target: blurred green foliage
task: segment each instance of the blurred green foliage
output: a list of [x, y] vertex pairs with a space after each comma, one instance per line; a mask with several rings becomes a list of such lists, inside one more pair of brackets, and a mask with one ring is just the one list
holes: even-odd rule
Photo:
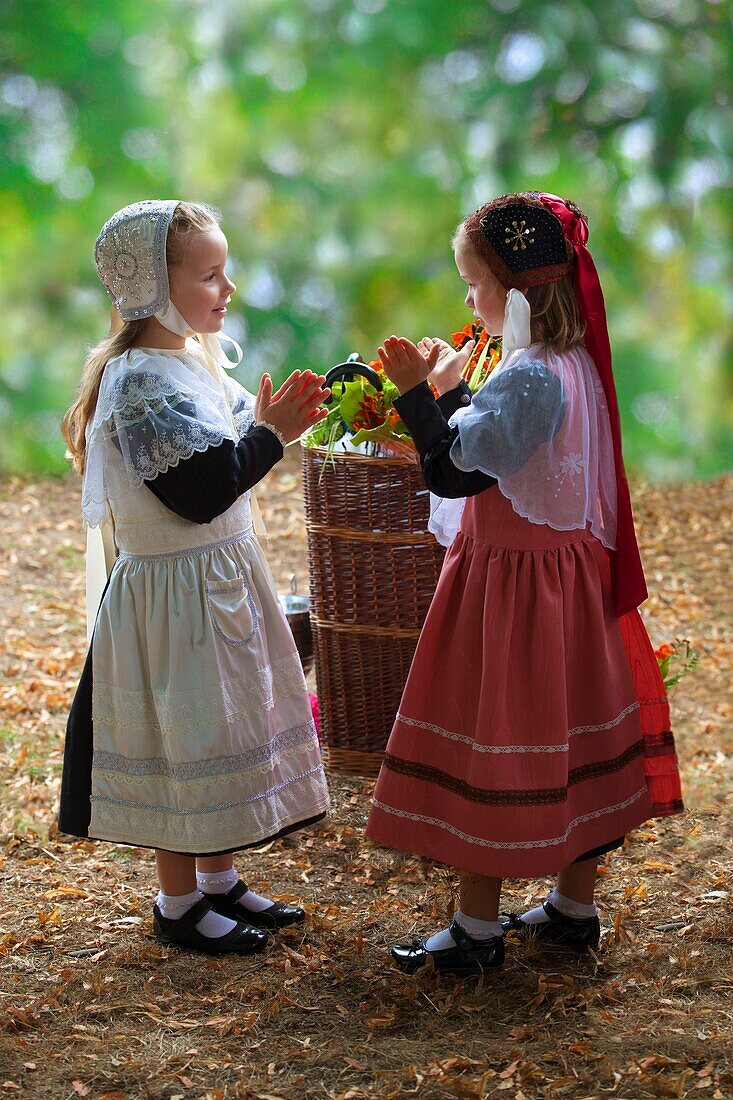
[[107, 305], [91, 258], [98, 228], [118, 207], [142, 197], [180, 197], [214, 202], [221, 210], [238, 291], [226, 327], [246, 345], [240, 379], [252, 387], [265, 367], [280, 377], [295, 366], [328, 367], [356, 348], [368, 359], [388, 333], [444, 335], [468, 320], [448, 243], [461, 216], [492, 196], [516, 189], [539, 188], [572, 196], [590, 214], [591, 246], [607, 295], [628, 465], [656, 479], [710, 476], [728, 465], [732, 394], [730, 322], [730, 196], [733, 126], [729, 97], [732, 5], [720, 0], [610, 0], [589, 4], [528, 0], [129, 0], [116, 4], [93, 0], [3, 0], [0, 39], [0, 468], [6, 471], [63, 469], [58, 419], [72, 397], [86, 349], [108, 329]]

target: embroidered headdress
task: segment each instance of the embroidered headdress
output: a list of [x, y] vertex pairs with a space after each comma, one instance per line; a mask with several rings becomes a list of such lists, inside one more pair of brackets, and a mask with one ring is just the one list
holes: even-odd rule
[[113, 304], [124, 321], [128, 321], [153, 316], [167, 307], [170, 297], [166, 255], [166, 245], [168, 230], [179, 202], [175, 200], [144, 200], [124, 207], [105, 223], [96, 241], [95, 258], [99, 275]]
[[[570, 274], [574, 265], [574, 253], [557, 217], [543, 206], [539, 200], [528, 196], [520, 201], [498, 199], [489, 205], [479, 222], [483, 246], [481, 253], [504, 288], [524, 290], [532, 286], [559, 280]], [[471, 239], [474, 246], [478, 243], [474, 232]]]
[[[124, 322], [153, 316], [167, 329], [182, 337], [195, 337], [201, 349], [207, 368], [218, 378], [222, 368], [231, 369], [241, 362], [243, 352], [235, 340], [223, 333], [217, 335], [195, 332], [171, 300], [167, 263], [167, 239], [169, 230], [180, 201], [155, 199], [136, 202], [119, 210], [103, 226], [95, 245], [95, 259], [99, 275], [115, 308]], [[228, 359], [221, 346], [221, 340], [234, 345], [235, 362]]]

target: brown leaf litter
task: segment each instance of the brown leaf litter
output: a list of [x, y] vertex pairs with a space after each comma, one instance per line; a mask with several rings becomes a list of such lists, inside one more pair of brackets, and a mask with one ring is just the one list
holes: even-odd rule
[[[666, 488], [635, 486], [635, 510], [652, 592], [643, 612], [655, 645], [687, 636], [702, 655], [698, 669], [674, 689], [672, 700], [687, 803], [685, 816], [648, 823], [607, 859], [599, 889], [604, 935], [598, 952], [582, 959], [552, 956], [512, 943], [504, 972], [481, 979], [409, 978], [390, 970], [384, 952], [394, 939], [435, 928], [453, 908], [456, 882], [450, 872], [369, 845], [362, 839], [372, 782], [343, 775], [330, 776], [335, 809], [321, 826], [249, 853], [239, 861], [254, 889], [303, 902], [312, 916], [304, 929], [285, 933], [265, 956], [212, 961], [161, 948], [152, 937], [149, 920], [154, 877], [150, 853], [59, 836], [54, 825], [65, 719], [85, 654], [83, 552], [78, 481], [70, 477], [36, 482], [14, 478], [0, 484], [0, 577], [3, 593], [0, 753], [7, 783], [0, 815], [0, 1096], [58, 1100], [79, 1096], [97, 1100], [264, 1100], [274, 1098], [504, 1097], [508, 1100], [547, 1098], [733, 1097], [731, 964], [733, 853], [730, 846], [731, 576], [732, 478]], [[298, 457], [291, 449], [262, 492], [274, 576], [283, 592], [293, 571], [307, 591], [307, 560]], [[508, 882], [503, 905], [517, 911], [544, 896], [544, 881]]]

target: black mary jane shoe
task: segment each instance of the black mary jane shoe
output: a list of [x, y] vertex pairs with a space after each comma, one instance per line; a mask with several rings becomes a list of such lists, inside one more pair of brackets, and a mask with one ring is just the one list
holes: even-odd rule
[[496, 936], [481, 941], [473, 938], [454, 920], [448, 929], [457, 946], [435, 951], [428, 951], [425, 940], [414, 938], [411, 943], [394, 945], [390, 950], [390, 955], [398, 967], [404, 972], [413, 973], [425, 966], [432, 959], [435, 970], [441, 973], [451, 973], [461, 975], [473, 974], [500, 968], [503, 964], [505, 955], [503, 936]]
[[245, 955], [260, 952], [266, 947], [270, 939], [267, 933], [238, 919], [235, 927], [221, 937], [208, 937], [199, 932], [195, 926], [213, 907], [205, 898], [195, 903], [178, 921], [164, 917], [156, 904], [153, 909], [153, 924], [156, 938], [161, 944], [175, 946], [212, 956], [231, 954]]
[[249, 887], [240, 881], [225, 894], [204, 894], [204, 896], [216, 912], [233, 920], [241, 921], [245, 917], [248, 924], [273, 932], [304, 922], [307, 913], [301, 908], [277, 901], [262, 911], [253, 911], [239, 904], [239, 899], [248, 892]]
[[549, 901], [545, 901], [542, 906], [549, 918], [548, 922], [534, 923], [525, 922], [517, 914], [509, 914], [508, 918], [502, 921], [502, 926], [505, 932], [516, 931], [524, 938], [540, 942], [544, 945], [563, 948], [581, 952], [597, 948], [600, 941], [600, 923], [597, 916], [588, 918], [573, 918], [561, 913]]

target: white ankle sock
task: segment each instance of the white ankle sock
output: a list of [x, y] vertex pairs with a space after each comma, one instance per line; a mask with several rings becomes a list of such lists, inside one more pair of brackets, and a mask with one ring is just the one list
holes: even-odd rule
[[[197, 871], [197, 885], [202, 892], [209, 894], [225, 894], [239, 882], [239, 875], [234, 867], [226, 871], [206, 873]], [[242, 918], [246, 917], [246, 910], [253, 912], [259, 912], [271, 907], [273, 904], [272, 900], [260, 896], [249, 889], [239, 900], [238, 904], [245, 910]]]
[[270, 899], [261, 896], [250, 890], [248, 890], [239, 900], [239, 904], [244, 909], [253, 912], [260, 912], [273, 906], [274, 902]]
[[465, 915], [460, 909], [456, 911], [454, 919], [471, 937], [478, 940], [482, 940], [503, 935], [502, 923], [498, 921], [485, 921]]
[[425, 944], [427, 951], [436, 951], [448, 949], [456, 946], [455, 941], [451, 935], [449, 929], [445, 928], [427, 939]]
[[197, 886], [202, 892], [212, 894], [225, 894], [235, 886], [239, 879], [238, 873], [235, 867], [224, 871], [207, 873], [196, 870], [196, 874]]
[[541, 905], [531, 909], [525, 913], [521, 914], [520, 918], [524, 923], [535, 924], [547, 923], [550, 919], [542, 906]]
[[[597, 908], [594, 902], [589, 905], [568, 898], [559, 892], [557, 888], [553, 888], [546, 900], [564, 915], [578, 919], [586, 919], [597, 916]], [[538, 906], [521, 915], [521, 920], [530, 924], [545, 923], [550, 919], [542, 906]]]
[[[503, 935], [503, 931], [500, 921], [492, 922], [479, 920], [466, 915], [459, 908], [454, 915], [454, 919], [468, 935], [477, 940], [483, 940]], [[455, 940], [447, 927], [426, 940], [426, 948], [430, 951], [444, 950], [456, 946]]]
[[566, 916], [578, 919], [587, 919], [596, 916], [598, 912], [595, 902], [588, 904], [578, 902], [565, 896], [554, 888], [548, 896], [548, 901], [557, 909]]
[[[166, 895], [159, 891], [156, 899], [156, 903], [163, 917], [169, 919], [178, 920], [203, 897], [202, 893], [197, 889], [188, 894], [182, 895]], [[197, 931], [210, 938], [217, 938], [226, 934], [235, 927], [235, 922], [211, 910], [195, 925]]]

